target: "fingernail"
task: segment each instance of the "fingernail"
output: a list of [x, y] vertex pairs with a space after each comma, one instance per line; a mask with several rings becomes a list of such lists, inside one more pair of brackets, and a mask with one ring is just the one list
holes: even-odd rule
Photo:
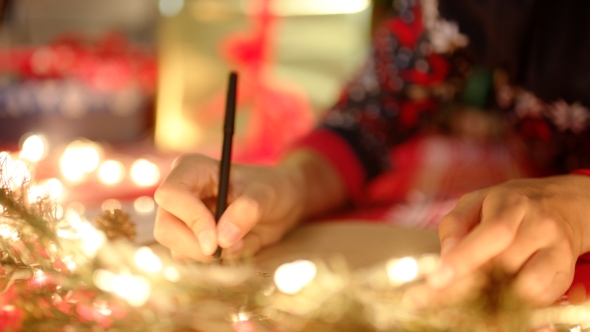
[[240, 238], [241, 231], [238, 227], [231, 223], [224, 224], [226, 225], [221, 226], [218, 232], [219, 241], [220, 245], [224, 247], [228, 247], [232, 245]]
[[439, 268], [430, 274], [427, 279], [429, 284], [432, 288], [439, 289], [444, 287], [448, 285], [452, 280], [454, 276], [454, 270], [447, 264], [442, 263]]
[[207, 255], [211, 255], [216, 251], [217, 247], [217, 245], [215, 239], [215, 235], [213, 231], [204, 231], [199, 234], [197, 238], [198, 238], [203, 254]]
[[457, 239], [453, 238], [448, 238], [444, 240], [441, 245], [441, 256], [444, 256], [457, 245], [458, 242]]

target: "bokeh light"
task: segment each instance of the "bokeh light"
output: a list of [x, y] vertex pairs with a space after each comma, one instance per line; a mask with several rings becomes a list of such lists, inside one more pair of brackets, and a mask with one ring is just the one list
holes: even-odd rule
[[39, 135], [31, 135], [24, 140], [19, 157], [26, 160], [33, 162], [37, 162], [41, 160], [46, 156], [47, 152], [47, 147], [48, 145], [44, 137]]
[[113, 212], [115, 210], [120, 210], [122, 206], [120, 202], [121, 201], [119, 201], [115, 199], [108, 199], [104, 201], [103, 202], [101, 206], [101, 207], [103, 211], [109, 211]]
[[134, 203], [134, 207], [137, 212], [144, 215], [152, 213], [155, 209], [155, 204], [154, 199], [148, 196], [142, 196], [135, 199]]
[[63, 176], [68, 180], [73, 182], [77, 182], [83, 179], [86, 173], [89, 173], [93, 171], [97, 168], [100, 161], [101, 149], [96, 143], [88, 141], [77, 140], [69, 144], [65, 150], [60, 160], [60, 168]]
[[93, 281], [96, 286], [100, 289], [107, 292], [112, 292], [113, 290], [113, 284], [116, 277], [117, 276], [113, 273], [107, 270], [106, 270], [99, 269], [94, 272], [93, 277]]
[[9, 239], [13, 241], [15, 241], [19, 239], [19, 233], [16, 228], [13, 227], [7, 224], [1, 223], [0, 226], [0, 237], [4, 238], [5, 239]]
[[134, 257], [134, 260], [137, 266], [141, 269], [148, 272], [159, 272], [162, 268], [162, 264], [159, 258], [154, 254], [150, 248], [146, 247], [143, 247], [138, 249]]
[[129, 275], [119, 275], [115, 277], [112, 285], [114, 293], [127, 300], [127, 302], [133, 306], [142, 306], [148, 300], [151, 290], [150, 283], [144, 277]]
[[138, 159], [132, 164], [130, 172], [132, 181], [137, 185], [141, 187], [148, 187], [157, 184], [160, 179], [160, 171], [157, 165], [145, 159]]
[[82, 241], [81, 247], [83, 252], [89, 257], [94, 257], [96, 253], [106, 241], [106, 237], [104, 233], [96, 229], [86, 222], [83, 222], [78, 229], [78, 233]]
[[180, 274], [177, 268], [176, 268], [172, 266], [167, 266], [169, 267], [164, 268], [163, 273], [164, 273], [164, 277], [169, 281], [174, 282], [178, 282], [180, 279]]
[[10, 179], [11, 179], [13, 188], [17, 188], [25, 185], [29, 183], [30, 179], [30, 173], [27, 166], [22, 160], [16, 160], [11, 163], [11, 168], [7, 174]]
[[418, 265], [415, 259], [408, 257], [398, 259], [394, 259], [389, 261], [386, 266], [388, 278], [392, 284], [398, 284], [408, 282], [413, 280], [417, 277], [418, 273]]
[[57, 201], [61, 199], [63, 194], [63, 189], [64, 189], [62, 184], [61, 181], [56, 178], [51, 178], [45, 182], [44, 187], [50, 199], [54, 201]]
[[315, 278], [317, 271], [317, 267], [313, 262], [306, 260], [298, 260], [291, 263], [281, 265], [275, 272], [274, 277], [274, 281], [278, 289], [285, 294], [293, 294], [297, 293], [307, 285]]
[[69, 204], [68, 205], [66, 209], [66, 215], [73, 212], [74, 213], [78, 216], [83, 216], [85, 213], [85, 207], [82, 203], [78, 202], [73, 202]]
[[125, 174], [125, 170], [124, 166], [121, 162], [114, 160], [108, 160], [103, 162], [100, 167], [98, 173], [99, 180], [103, 183], [109, 185], [117, 184], [121, 182], [124, 178]]
[[180, 13], [183, 9], [185, 4], [184, 0], [159, 0], [159, 10], [162, 16], [168, 17], [172, 17], [175, 16]]

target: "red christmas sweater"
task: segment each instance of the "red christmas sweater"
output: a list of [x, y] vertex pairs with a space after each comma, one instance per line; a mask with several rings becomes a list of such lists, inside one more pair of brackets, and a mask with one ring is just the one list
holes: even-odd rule
[[[413, 165], [416, 153], [402, 153], [398, 151], [412, 151], [412, 143], [416, 138], [434, 134], [452, 137], [468, 137], [487, 146], [504, 146], [517, 164], [519, 176], [533, 176], [574, 173], [590, 175], [590, 113], [588, 106], [570, 98], [539, 98], [535, 90], [518, 85], [518, 80], [511, 77], [511, 70], [486, 64], [479, 53], [471, 48], [469, 31], [464, 32], [455, 24], [439, 16], [436, 7], [429, 9], [427, 0], [421, 5], [411, 1], [397, 1], [396, 13], [376, 31], [370, 55], [364, 67], [346, 87], [335, 106], [326, 113], [316, 130], [300, 141], [298, 147], [313, 149], [330, 161], [343, 180], [351, 198], [358, 203], [366, 201], [366, 197], [389, 196], [391, 202], [401, 199], [410, 187], [409, 180], [415, 173]], [[572, 289], [579, 289], [580, 284], [590, 295], [590, 253], [579, 257]], [[510, 177], [508, 173], [493, 180], [499, 182]], [[394, 192], [375, 188], [396, 188]]]

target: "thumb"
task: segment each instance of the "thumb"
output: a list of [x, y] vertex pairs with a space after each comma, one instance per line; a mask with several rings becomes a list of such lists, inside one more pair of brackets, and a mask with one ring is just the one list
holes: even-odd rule
[[246, 235], [261, 219], [265, 211], [272, 203], [274, 199], [274, 191], [269, 185], [259, 183], [251, 185], [244, 189], [244, 192], [233, 201], [228, 207], [219, 220], [217, 229], [218, 243], [223, 248], [227, 248], [232, 246]]
[[442, 218], [439, 224], [438, 232], [441, 245], [441, 256], [445, 255], [480, 222], [480, 214], [483, 202], [487, 194], [488, 190], [481, 190], [469, 193], [461, 197], [454, 209]]

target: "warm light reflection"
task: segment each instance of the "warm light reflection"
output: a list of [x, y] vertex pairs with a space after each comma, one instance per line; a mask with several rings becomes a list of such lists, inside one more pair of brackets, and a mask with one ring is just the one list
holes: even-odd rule
[[306, 260], [298, 260], [291, 263], [281, 265], [275, 272], [274, 277], [274, 281], [278, 289], [285, 294], [294, 294], [298, 292], [311, 282], [315, 278], [317, 271], [317, 267], [313, 262]]
[[101, 164], [98, 172], [99, 180], [103, 183], [109, 185], [117, 184], [121, 182], [124, 178], [125, 173], [125, 169], [122, 163], [118, 161], [112, 160], [108, 160]]
[[162, 264], [159, 258], [154, 254], [150, 248], [146, 247], [141, 247], [143, 248], [139, 248], [134, 257], [134, 260], [137, 266], [141, 269], [148, 272], [159, 272], [162, 268]]
[[115, 199], [106, 199], [101, 205], [102, 210], [105, 211], [109, 211], [113, 212], [115, 210], [120, 210], [122, 206], [120, 202], [121, 201], [119, 201]]
[[147, 196], [142, 196], [137, 198], [134, 202], [134, 207], [136, 211], [140, 214], [149, 214], [153, 212], [155, 208], [155, 203], [153, 199], [151, 197]]
[[164, 277], [169, 281], [174, 282], [178, 282], [180, 279], [180, 275], [179, 270], [174, 267], [171, 266], [164, 268], [163, 273], [164, 273]]
[[148, 299], [151, 291], [151, 287], [148, 281], [144, 277], [129, 275], [117, 275], [113, 281], [112, 285], [114, 293], [127, 300], [128, 303], [134, 306], [142, 306]]
[[100, 289], [107, 292], [112, 292], [113, 290], [113, 286], [116, 276], [115, 274], [111, 272], [106, 270], [99, 269], [94, 272], [93, 277], [93, 281], [96, 286]]
[[418, 265], [415, 259], [409, 257], [397, 259], [390, 260], [387, 264], [387, 274], [389, 279], [392, 284], [398, 284], [408, 282], [413, 280], [417, 277], [418, 273]]
[[137, 185], [141, 187], [148, 187], [157, 184], [160, 179], [160, 171], [157, 165], [145, 159], [138, 159], [132, 164], [130, 173], [132, 181]]
[[86, 173], [90, 173], [96, 169], [100, 161], [100, 148], [95, 142], [77, 140], [69, 144], [63, 154], [60, 160], [60, 168], [63, 175], [68, 181], [77, 182], [83, 179]]

